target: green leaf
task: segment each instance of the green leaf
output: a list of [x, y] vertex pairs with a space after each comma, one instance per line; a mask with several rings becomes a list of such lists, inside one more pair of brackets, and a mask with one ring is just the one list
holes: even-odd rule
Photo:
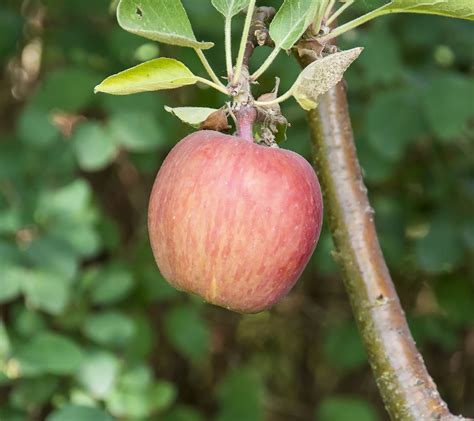
[[49, 110], [45, 110], [31, 103], [29, 103], [22, 111], [17, 122], [17, 136], [26, 144], [33, 146], [44, 147], [50, 146], [59, 137], [60, 133], [58, 129], [51, 121]]
[[448, 215], [441, 214], [434, 218], [430, 225], [428, 234], [423, 238], [417, 241], [415, 245], [415, 257], [420, 268], [430, 273], [439, 273], [447, 271], [452, 271], [456, 266], [462, 262], [463, 254], [462, 242], [455, 225]]
[[469, 120], [474, 117], [474, 82], [470, 79], [455, 73], [448, 73], [431, 80], [422, 98], [427, 119], [434, 133], [442, 139], [449, 139], [462, 134], [463, 130], [467, 130]]
[[166, 315], [165, 322], [165, 327], [168, 338], [176, 349], [186, 357], [194, 361], [199, 361], [206, 357], [209, 349], [210, 333], [206, 324], [202, 319], [197, 309], [189, 306], [181, 306], [173, 309]]
[[121, 112], [114, 114], [109, 123], [110, 130], [116, 141], [127, 149], [134, 152], [146, 152], [157, 148], [165, 144], [165, 135], [155, 116], [150, 112], [141, 112], [133, 111], [131, 112]]
[[106, 128], [100, 124], [93, 122], [87, 122], [80, 125], [74, 132], [73, 141], [74, 147], [80, 168], [86, 171], [97, 171], [104, 168], [113, 161], [118, 153], [118, 149], [114, 139]]
[[191, 407], [183, 406], [177, 406], [165, 414], [161, 417], [161, 421], [204, 421], [204, 417], [195, 409]]
[[113, 354], [103, 351], [92, 351], [86, 355], [78, 371], [77, 376], [78, 381], [95, 399], [103, 399], [111, 392], [116, 382], [119, 369], [119, 361]]
[[134, 335], [135, 327], [133, 320], [124, 314], [116, 311], [109, 311], [90, 315], [84, 322], [84, 332], [87, 337], [99, 344], [115, 346], [122, 346], [129, 342]]
[[4, 323], [1, 319], [0, 322], [0, 362], [5, 361], [8, 356], [9, 356], [11, 348], [10, 339]]
[[110, 411], [118, 417], [126, 417], [144, 419], [150, 419], [150, 415], [156, 412], [160, 412], [166, 409], [174, 400], [176, 395], [176, 391], [173, 385], [167, 382], [160, 382], [143, 390], [119, 390], [112, 393], [107, 400], [107, 406]]
[[95, 85], [100, 78], [100, 76], [87, 70], [74, 67], [66, 68], [49, 73], [35, 96], [33, 97], [32, 102], [36, 107], [46, 111], [60, 110], [69, 113], [75, 113], [85, 108], [94, 100], [94, 96], [91, 91], [91, 87]]
[[83, 354], [81, 350], [73, 341], [66, 337], [58, 334], [46, 332], [36, 334], [31, 340], [19, 345], [15, 351], [14, 356], [18, 361], [20, 365], [20, 372], [27, 374], [47, 374], [47, 373], [60, 375], [71, 374], [79, 368], [83, 358]]
[[210, 42], [201, 42], [197, 41], [188, 18], [185, 10], [180, 0], [121, 0], [117, 10], [117, 16], [119, 24], [125, 30], [140, 36], [156, 41], [179, 46], [203, 49], [210, 49], [214, 44]]
[[342, 79], [344, 73], [353, 61], [359, 56], [363, 49], [361, 48], [356, 48], [349, 50], [335, 53], [313, 62], [303, 70], [294, 84], [291, 89], [292, 94], [304, 110], [310, 110], [317, 107], [317, 101], [319, 96], [325, 93]]
[[441, 307], [446, 313], [449, 319], [461, 325], [467, 325], [474, 322], [474, 315], [473, 311], [474, 305], [474, 291], [472, 282], [467, 277], [462, 279], [453, 278], [447, 279], [442, 279], [437, 282], [435, 286], [435, 291], [438, 302]]
[[193, 127], [197, 128], [212, 114], [217, 111], [217, 109], [201, 107], [180, 107], [172, 108], [165, 105], [165, 110], [172, 114], [178, 118], [185, 123], [189, 124]]
[[30, 337], [39, 332], [45, 329], [45, 323], [42, 317], [39, 313], [22, 307], [19, 312], [15, 314], [14, 323], [14, 328], [16, 333], [21, 336], [25, 338]]
[[151, 60], [159, 56], [159, 53], [160, 49], [158, 45], [154, 43], [146, 43], [137, 48], [134, 54], [134, 57], [137, 62], [143, 62]]
[[176, 389], [173, 384], [163, 381], [152, 382], [153, 376], [149, 368], [143, 365], [138, 365], [124, 372], [119, 381], [114, 391], [107, 397], [106, 401], [107, 407], [111, 413], [118, 417], [143, 418], [150, 419], [150, 413], [160, 412], [166, 409], [172, 404], [176, 397]]
[[251, 370], [239, 367], [229, 373], [219, 388], [218, 395], [220, 405], [219, 413], [215, 421], [239, 421], [243, 420], [250, 421], [262, 421], [264, 418], [264, 409], [263, 405], [264, 391], [263, 385], [261, 379]]
[[10, 399], [11, 404], [18, 408], [26, 408], [30, 409], [39, 407], [50, 399], [56, 390], [59, 384], [59, 379], [56, 377], [39, 377], [41, 378], [22, 379], [16, 384], [11, 394]]
[[168, 58], [158, 58], [153, 60], [146, 62], [111, 76], [106, 79], [99, 85], [95, 87], [94, 92], [102, 92], [115, 95], [125, 95], [142, 92], [169, 89], [173, 89], [188, 85], [193, 85], [199, 80], [185, 65], [177, 60]]
[[91, 189], [87, 181], [77, 177], [74, 181], [54, 191], [45, 191], [41, 194], [38, 216], [38, 218], [44, 218], [49, 217], [54, 218], [67, 216], [70, 217], [74, 217], [83, 212], [87, 207], [92, 196]]
[[376, 96], [373, 101], [369, 104], [366, 114], [365, 129], [369, 143], [382, 157], [390, 161], [395, 162], [401, 159], [408, 144], [418, 136], [423, 133], [424, 128], [423, 121], [419, 116], [420, 110], [418, 105], [413, 97], [413, 91], [397, 90], [387, 91]]
[[275, 43], [275, 48], [289, 50], [300, 38], [309, 26], [315, 19], [316, 15], [320, 13], [319, 9], [321, 5], [321, 0], [285, 0], [272, 21], [269, 28], [270, 35]]
[[474, 20], [474, 3], [470, 0], [429, 0], [425, 1], [417, 0], [393, 0], [388, 4], [379, 9], [391, 13], [416, 13], [433, 14], [462, 19]]
[[353, 323], [347, 323], [329, 326], [325, 334], [323, 341], [323, 350], [325, 358], [332, 363], [334, 367], [346, 370], [353, 370], [367, 364], [367, 357], [363, 345], [356, 327]]
[[66, 249], [77, 257], [89, 258], [95, 255], [101, 248], [103, 239], [98, 231], [103, 226], [95, 227], [95, 213], [93, 208], [88, 208], [76, 218], [66, 218], [59, 220], [53, 225], [49, 227], [49, 234], [50, 238], [57, 240], [58, 243], [64, 244]]
[[154, 347], [155, 339], [155, 328], [152, 324], [150, 318], [145, 315], [139, 315], [134, 318], [135, 328], [134, 336], [128, 345], [125, 351], [129, 358], [134, 359], [146, 359], [151, 353]]
[[70, 288], [68, 282], [60, 276], [51, 273], [39, 271], [25, 271], [22, 282], [22, 290], [29, 305], [33, 308], [42, 310], [53, 315], [57, 315], [63, 312], [69, 300], [69, 296]]
[[321, 402], [317, 410], [315, 420], [318, 421], [346, 421], [350, 420], [365, 421], [377, 421], [378, 419], [377, 415], [370, 403], [364, 400], [357, 398], [338, 396], [334, 396], [325, 399]]
[[[432, 343], [440, 346], [445, 352], [450, 353], [455, 351], [458, 345], [460, 338], [457, 331], [453, 327], [452, 321], [447, 318], [437, 317], [432, 314], [423, 316], [419, 315], [417, 317], [409, 319], [410, 329], [418, 346], [422, 348], [427, 343]], [[443, 306], [443, 308], [449, 315], [449, 310]], [[442, 299], [438, 298], [440, 305]]]
[[397, 38], [383, 22], [375, 22], [369, 28], [361, 33], [361, 41], [357, 41], [364, 46], [364, 53], [356, 63], [362, 70], [362, 74], [357, 78], [360, 80], [366, 80], [365, 83], [370, 86], [380, 83], [388, 84], [403, 76], [404, 68], [404, 64], [401, 57], [400, 42]]
[[102, 410], [98, 408], [84, 406], [74, 405], [67, 405], [55, 411], [46, 418], [46, 421], [113, 421], [115, 420], [108, 414]]
[[17, 267], [13, 267], [3, 266], [2, 271], [0, 274], [0, 303], [5, 303], [13, 300], [18, 297], [21, 291], [21, 287], [23, 270]]
[[78, 256], [64, 241], [51, 237], [40, 237], [32, 242], [25, 252], [25, 255], [31, 264], [35, 265], [37, 270], [53, 274], [65, 281], [71, 281], [76, 276], [78, 269]]
[[0, 419], [3, 421], [24, 421], [28, 419], [28, 415], [19, 410], [15, 410], [5, 405], [2, 406], [4, 407], [0, 407]]
[[91, 300], [93, 304], [103, 305], [116, 303], [126, 297], [134, 283], [133, 275], [123, 265], [112, 265], [101, 270], [96, 271], [93, 277], [93, 281], [91, 295]]
[[250, 0], [212, 0], [212, 4], [226, 19], [230, 19], [244, 9], [248, 7]]

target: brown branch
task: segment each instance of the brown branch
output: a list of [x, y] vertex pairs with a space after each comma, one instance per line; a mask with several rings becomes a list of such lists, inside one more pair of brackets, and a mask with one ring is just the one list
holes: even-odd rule
[[244, 55], [244, 65], [248, 67], [250, 58], [253, 52], [256, 47], [266, 45], [272, 47], [274, 44], [269, 34], [268, 25], [275, 15], [275, 9], [272, 7], [267, 7], [264, 6], [256, 8], [251, 25]]
[[380, 248], [374, 224], [373, 212], [369, 203], [356, 154], [344, 85], [341, 83], [321, 98], [318, 108], [308, 113], [312, 142], [314, 146], [314, 158], [323, 189], [327, 219], [332, 233], [336, 249], [335, 256], [342, 270], [344, 281], [373, 372], [387, 410], [393, 420], [459, 420], [465, 418], [453, 416], [440, 396], [436, 386], [429, 374], [411, 336], [402, 308]]

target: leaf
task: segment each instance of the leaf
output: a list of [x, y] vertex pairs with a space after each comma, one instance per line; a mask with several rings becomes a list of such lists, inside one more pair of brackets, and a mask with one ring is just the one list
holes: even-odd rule
[[91, 187], [86, 180], [77, 177], [74, 181], [54, 191], [44, 191], [41, 196], [39, 208], [40, 209], [39, 218], [44, 218], [49, 217], [53, 219], [67, 216], [76, 217], [84, 211], [89, 205], [92, 195]]
[[115, 384], [119, 369], [119, 361], [113, 354], [103, 351], [93, 351], [86, 355], [77, 373], [77, 378], [79, 382], [86, 390], [90, 392], [93, 397], [99, 399], [105, 398], [111, 391]]
[[82, 350], [73, 341], [66, 337], [58, 334], [45, 332], [39, 333], [33, 337], [30, 341], [22, 343], [17, 349], [14, 356], [19, 362], [21, 372], [35, 374], [47, 373], [61, 375], [70, 374], [77, 370], [81, 363], [83, 358]]
[[45, 329], [45, 323], [40, 314], [29, 309], [23, 308], [15, 315], [14, 325], [14, 329], [16, 333], [22, 337], [26, 338], [30, 337], [39, 332]]
[[133, 286], [134, 282], [133, 276], [127, 269], [127, 268], [120, 265], [112, 265], [94, 273], [91, 295], [91, 302], [94, 304], [102, 305], [115, 303], [125, 298]]
[[160, 125], [158, 124], [157, 119], [150, 111], [146, 112], [132, 111], [122, 111], [113, 115], [109, 122], [109, 128], [116, 142], [130, 151], [137, 152], [146, 152], [157, 148], [165, 144], [165, 135]]
[[375, 411], [369, 402], [358, 398], [339, 396], [333, 396], [324, 399], [320, 404], [317, 410], [315, 420], [320, 421], [344, 421], [348, 420], [367, 421], [377, 421], [378, 419]]
[[272, 21], [269, 28], [270, 35], [275, 43], [275, 48], [288, 50], [297, 42], [309, 26], [314, 20], [316, 15], [319, 14], [319, 8], [321, 5], [321, 0], [285, 0]]
[[185, 123], [189, 124], [193, 127], [198, 128], [201, 124], [201, 123], [205, 122], [210, 115], [217, 111], [217, 109], [201, 107], [178, 107], [174, 108], [165, 106], [165, 110], [172, 114], [178, 118]]
[[371, 86], [379, 83], [388, 84], [392, 83], [402, 75], [404, 71], [404, 63], [402, 62], [401, 53], [400, 42], [387, 26], [377, 25], [373, 25], [370, 29], [370, 31], [364, 32], [359, 42], [364, 46], [364, 53], [360, 58], [358, 64], [362, 70], [364, 77]]
[[396, 162], [401, 159], [406, 148], [416, 137], [423, 133], [424, 128], [423, 119], [420, 119], [420, 109], [413, 94], [413, 90], [398, 89], [388, 90], [376, 96], [369, 105], [365, 117], [365, 129], [368, 141], [381, 156], [392, 162]]
[[264, 419], [264, 387], [260, 378], [254, 371], [247, 368], [239, 367], [230, 372], [219, 387], [218, 396], [220, 405], [220, 409], [216, 421], [233, 421], [248, 420], [256, 421]]
[[5, 361], [10, 353], [11, 347], [10, 339], [4, 323], [1, 319], [0, 321], [0, 361]]
[[121, 376], [115, 389], [107, 396], [106, 401], [107, 407], [112, 414], [118, 417], [146, 419], [151, 419], [150, 414], [154, 412], [160, 412], [164, 410], [172, 404], [176, 397], [176, 389], [174, 385], [166, 381], [160, 380], [154, 383], [152, 374], [149, 367], [142, 365], [138, 365], [126, 371]]
[[230, 19], [241, 11], [249, 5], [250, 0], [211, 0], [212, 4], [226, 19]]
[[361, 48], [356, 48], [349, 50], [336, 53], [315, 61], [304, 69], [296, 81], [291, 89], [293, 95], [303, 109], [310, 110], [317, 107], [317, 101], [319, 96], [325, 93], [339, 82], [342, 78], [344, 73], [353, 61], [359, 56], [363, 49]]
[[165, 322], [165, 330], [170, 341], [176, 349], [186, 357], [194, 361], [199, 361], [206, 357], [209, 348], [210, 336], [209, 329], [198, 313], [197, 309], [189, 307], [181, 306], [173, 309], [166, 315]]
[[424, 106], [424, 110], [429, 124], [434, 134], [444, 140], [448, 140], [460, 135], [467, 129], [469, 120], [474, 117], [474, 82], [468, 77], [463, 78], [460, 74], [447, 72], [442, 75], [432, 79], [429, 83], [426, 90], [422, 95], [422, 99]]
[[122, 313], [115, 311], [102, 312], [104, 313], [91, 314], [84, 322], [84, 332], [87, 337], [99, 344], [105, 345], [120, 346], [124, 345], [130, 341], [134, 334], [135, 330], [135, 325], [132, 319]]
[[121, 0], [117, 10], [117, 17], [119, 25], [125, 30], [140, 36], [156, 41], [179, 46], [203, 49], [210, 49], [214, 44], [210, 42], [201, 42], [197, 41], [188, 18], [185, 10], [180, 0]]
[[394, 0], [378, 9], [386, 13], [416, 13], [433, 14], [462, 19], [474, 20], [474, 2], [471, 0], [430, 0], [426, 1], [414, 0]]
[[45, 111], [58, 110], [69, 113], [75, 113], [87, 107], [94, 100], [94, 96], [89, 88], [96, 83], [100, 76], [88, 70], [77, 67], [69, 67], [49, 73], [32, 100], [32, 103], [37, 107]]
[[474, 320], [474, 314], [472, 310], [474, 307], [474, 291], [471, 280], [468, 276], [458, 278], [451, 278], [439, 279], [434, 288], [437, 300], [440, 306], [449, 317], [450, 321], [460, 324], [462, 326], [469, 326]]
[[7, 266], [2, 268], [2, 272], [0, 275], [0, 304], [5, 303], [14, 299], [17, 298], [21, 291], [22, 275], [23, 272], [21, 268]]
[[22, 408], [37, 408], [44, 404], [51, 399], [59, 384], [59, 378], [51, 376], [43, 376], [38, 378], [22, 379], [16, 384], [10, 396], [10, 400], [15, 407]]
[[203, 421], [204, 419], [202, 415], [195, 409], [191, 407], [178, 405], [161, 417], [161, 421]]
[[188, 85], [192, 85], [196, 83], [198, 79], [185, 65], [177, 60], [168, 58], [158, 58], [153, 60], [146, 62], [106, 78], [102, 83], [95, 87], [94, 92], [102, 92], [115, 95], [125, 95], [142, 92], [169, 89], [173, 89]]
[[428, 234], [423, 238], [419, 239], [415, 244], [414, 255], [417, 261], [418, 266], [426, 272], [434, 274], [453, 271], [463, 260], [463, 253], [462, 240], [457, 231], [455, 222], [451, 217], [441, 213], [435, 216], [431, 222]]
[[350, 322], [345, 322], [342, 324], [329, 326], [323, 338], [323, 347], [324, 357], [336, 368], [347, 370], [353, 370], [361, 367], [367, 364], [367, 357], [356, 326]]
[[46, 418], [46, 421], [113, 421], [113, 418], [102, 410], [98, 408], [84, 406], [74, 405], [66, 405], [60, 409], [56, 410]]
[[64, 310], [69, 300], [69, 286], [66, 280], [56, 274], [38, 271], [25, 271], [22, 286], [23, 291], [29, 305], [33, 308], [39, 309], [53, 315], [58, 315]]
[[[25, 255], [28, 259], [29, 263], [35, 265], [37, 270], [43, 271], [54, 275], [62, 281], [72, 281], [76, 275], [78, 270], [78, 257], [74, 251], [62, 240], [49, 236], [45, 236], [34, 240], [26, 250]], [[30, 273], [31, 277], [35, 277], [35, 273]], [[44, 274], [38, 276], [44, 278]], [[77, 224], [74, 228], [77, 229]]]
[[86, 171], [97, 171], [104, 168], [113, 161], [118, 153], [118, 149], [111, 134], [101, 125], [95, 122], [86, 122], [78, 127], [74, 134], [73, 139], [74, 148], [79, 164], [80, 168]]

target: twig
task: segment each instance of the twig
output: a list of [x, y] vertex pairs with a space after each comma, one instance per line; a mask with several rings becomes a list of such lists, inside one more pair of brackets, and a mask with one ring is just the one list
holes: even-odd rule
[[321, 98], [318, 108], [308, 113], [311, 136], [314, 147], [314, 158], [323, 188], [327, 218], [336, 248], [336, 258], [342, 270], [344, 281], [373, 372], [387, 410], [393, 420], [465, 420], [451, 414], [438, 392], [435, 384], [428, 373], [421, 356], [416, 347], [408, 327], [405, 316], [381, 251], [374, 224], [373, 212], [369, 203], [356, 154], [344, 86], [340, 83]]

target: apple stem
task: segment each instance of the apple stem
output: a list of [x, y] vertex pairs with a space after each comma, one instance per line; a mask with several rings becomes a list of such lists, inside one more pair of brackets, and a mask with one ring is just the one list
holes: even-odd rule
[[243, 139], [250, 142], [254, 142], [253, 131], [253, 126], [257, 116], [257, 112], [254, 106], [248, 105], [241, 105], [239, 109], [235, 114], [236, 115], [237, 135]]

